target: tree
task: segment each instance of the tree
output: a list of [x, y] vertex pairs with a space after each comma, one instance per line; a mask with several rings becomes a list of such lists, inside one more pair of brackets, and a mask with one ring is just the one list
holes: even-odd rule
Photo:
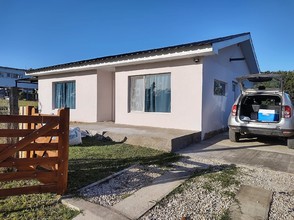
[[262, 73], [267, 74], [281, 74], [283, 77], [283, 85], [284, 91], [288, 93], [291, 97], [293, 101], [294, 99], [294, 71], [267, 71]]

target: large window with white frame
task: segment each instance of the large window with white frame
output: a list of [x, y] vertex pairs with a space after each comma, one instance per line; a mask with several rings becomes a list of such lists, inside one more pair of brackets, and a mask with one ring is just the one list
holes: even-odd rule
[[129, 76], [129, 111], [150, 112], [171, 112], [171, 80], [170, 73], [164, 73], [160, 74], [143, 75], [135, 76]]
[[76, 107], [76, 85], [75, 81], [68, 81], [64, 82], [57, 82], [53, 83], [54, 89], [54, 108], [61, 108], [66, 107], [71, 109], [75, 109]]

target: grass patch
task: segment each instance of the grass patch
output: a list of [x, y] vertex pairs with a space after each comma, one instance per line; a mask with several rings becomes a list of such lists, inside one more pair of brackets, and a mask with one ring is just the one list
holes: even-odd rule
[[[208, 168], [204, 169], [197, 169], [193, 175], [186, 181], [181, 185], [172, 191], [167, 197], [168, 198], [176, 194], [180, 194], [183, 192], [197, 181], [197, 178], [201, 176], [207, 179], [209, 181], [205, 181], [202, 187], [209, 192], [211, 192], [215, 190], [215, 182], [219, 182], [224, 189], [230, 186], [239, 184], [239, 182], [236, 178], [239, 173], [239, 169], [234, 165], [224, 165], [220, 166], [209, 166]], [[235, 199], [236, 194], [235, 193], [228, 190], [224, 190], [226, 191], [220, 192], [220, 193], [225, 196]], [[161, 205], [164, 203], [158, 203]]]
[[[133, 146], [121, 143], [96, 141], [98, 139], [89, 137], [83, 139], [83, 145], [79, 146], [71, 146], [69, 150], [69, 172], [68, 193], [75, 193], [77, 189], [99, 180], [136, 163], [147, 164], [153, 164], [164, 165], [169, 162], [173, 162], [179, 159], [178, 155], [171, 153], [166, 153], [161, 151], [145, 148]], [[45, 194], [37, 194], [17, 196], [13, 196], [5, 198], [0, 198], [0, 219], [44, 219], [48, 220], [71, 219], [79, 213], [64, 206], [59, 201], [59, 197], [55, 194], [47, 193]], [[28, 185], [34, 183], [33, 181], [12, 181], [10, 182], [0, 183], [0, 188], [12, 188], [12, 187]]]
[[[31, 106], [38, 107], [38, 103], [39, 102], [35, 101], [19, 100], [18, 102], [19, 106]], [[0, 100], [0, 106], [9, 106], [9, 100], [1, 99]]]
[[226, 209], [219, 218], [219, 220], [232, 220], [231, 216], [230, 218], [230, 213], [229, 209]]
[[134, 146], [122, 143], [117, 143], [109, 141], [103, 142], [95, 140], [95, 137], [88, 137], [83, 139], [83, 145], [70, 147], [69, 156], [69, 192], [73, 192], [82, 187], [106, 177], [123, 169], [137, 163], [144, 164], [151, 164], [164, 165], [168, 163], [177, 161], [180, 156], [173, 153], [168, 153], [152, 149]]
[[213, 182], [219, 182], [223, 188], [226, 188], [232, 185], [238, 185], [239, 183], [239, 182], [236, 178], [237, 173], [238, 175], [238, 169], [235, 165], [232, 165], [228, 166], [222, 166], [220, 172], [213, 173], [207, 174], [209, 175], [205, 176]]
[[50, 219], [55, 220], [71, 219], [79, 213], [74, 210], [69, 209], [60, 203], [58, 201], [56, 195], [47, 193], [48, 194], [38, 194], [15, 196], [9, 197], [5, 199], [0, 199], [0, 219]]
[[211, 183], [207, 182], [205, 182], [203, 186], [203, 188], [209, 192], [212, 192], [214, 188], [213, 187]]
[[31, 101], [23, 100], [19, 100], [18, 102], [19, 106], [31, 106], [38, 107], [38, 101]]

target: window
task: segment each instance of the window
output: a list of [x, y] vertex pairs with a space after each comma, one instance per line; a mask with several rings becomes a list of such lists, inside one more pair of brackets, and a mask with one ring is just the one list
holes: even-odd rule
[[67, 82], [58, 82], [54, 83], [55, 98], [54, 103], [55, 103], [54, 108], [60, 108], [67, 107], [71, 109], [75, 109], [76, 103], [76, 94], [75, 81], [71, 81]]
[[214, 80], [214, 95], [225, 96], [226, 94], [226, 83], [218, 80]]
[[232, 91], [235, 92], [237, 91], [237, 82], [233, 81], [232, 82]]
[[171, 112], [171, 88], [170, 73], [164, 73], [164, 74], [133, 76], [129, 78], [130, 85], [129, 98], [130, 96], [129, 105], [130, 111], [159, 112]]

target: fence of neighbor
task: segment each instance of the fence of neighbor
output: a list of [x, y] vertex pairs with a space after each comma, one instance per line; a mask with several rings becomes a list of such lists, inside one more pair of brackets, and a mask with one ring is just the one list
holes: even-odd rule
[[0, 128], [0, 137], [5, 137], [9, 141], [0, 144], [0, 182], [16, 180], [29, 180], [33, 179], [38, 181], [29, 181], [33, 184], [22, 187], [5, 189], [0, 189], [0, 197], [24, 194], [52, 192], [59, 194], [64, 194], [67, 188], [68, 161], [69, 139], [69, 108], [59, 110], [57, 115], [43, 115], [35, 113], [34, 107], [23, 107], [21, 111], [23, 115], [0, 115], [0, 124], [6, 123], [11, 125], [4, 128]]

